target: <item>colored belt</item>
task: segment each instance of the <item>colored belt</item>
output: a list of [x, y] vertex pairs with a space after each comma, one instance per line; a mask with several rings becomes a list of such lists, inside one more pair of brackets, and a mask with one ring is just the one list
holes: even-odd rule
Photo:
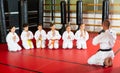
[[107, 49], [100, 49], [97, 51], [111, 51], [113, 49], [111, 48]]

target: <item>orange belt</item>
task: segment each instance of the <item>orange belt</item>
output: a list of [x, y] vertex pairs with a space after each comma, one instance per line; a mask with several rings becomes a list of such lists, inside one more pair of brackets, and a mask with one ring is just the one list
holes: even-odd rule
[[51, 41], [50, 45], [54, 45], [52, 46], [54, 47], [55, 40], [51, 40]]

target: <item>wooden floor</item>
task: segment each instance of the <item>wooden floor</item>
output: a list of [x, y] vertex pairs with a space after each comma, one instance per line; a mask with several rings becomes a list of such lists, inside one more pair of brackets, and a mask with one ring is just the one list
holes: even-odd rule
[[[97, 46], [93, 46], [91, 43], [92, 40], [95, 35], [97, 35], [98, 34], [90, 33], [90, 38], [87, 42], [88, 46], [87, 50], [77, 50], [75, 46], [74, 46], [74, 48], [70, 50], [69, 49], [65, 50], [64, 51], [61, 47], [57, 50], [49, 50], [48, 48], [42, 49], [35, 49], [37, 48], [30, 50], [23, 50], [19, 52], [8, 52], [6, 44], [0, 44], [0, 73], [120, 73], [120, 52], [116, 55], [113, 62], [113, 66], [109, 68], [105, 68], [98, 66], [91, 66], [87, 64], [87, 59], [97, 51], [99, 47], [99, 45]], [[118, 36], [116, 43], [113, 49], [115, 53], [120, 47], [120, 36]], [[62, 44], [62, 39], [60, 42], [60, 47]], [[75, 41], [74, 40], [74, 45], [75, 45]]]

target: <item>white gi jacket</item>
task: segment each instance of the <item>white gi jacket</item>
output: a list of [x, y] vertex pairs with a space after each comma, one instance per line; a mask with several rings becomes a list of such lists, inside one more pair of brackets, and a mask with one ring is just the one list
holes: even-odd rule
[[[53, 30], [49, 31], [47, 35], [47, 39], [49, 40], [48, 47], [50, 49], [55, 48], [55, 49], [59, 48], [59, 41], [61, 37], [61, 36], [57, 30], [54, 31], [54, 36], [52, 31]], [[53, 41], [51, 40], [55, 40], [53, 45], [52, 41], [53, 43]]]
[[71, 30], [69, 33], [66, 31], [65, 31], [62, 36], [63, 42], [62, 48], [63, 46], [64, 50], [65, 48], [69, 48], [69, 49], [73, 48], [73, 42], [74, 38], [74, 34]]
[[[8, 46], [8, 50], [11, 51], [18, 51], [22, 49], [19, 45], [18, 42], [19, 42], [19, 38], [17, 34], [16, 33], [12, 33], [10, 31], [6, 37], [7, 44]], [[16, 38], [14, 41], [13, 37], [17, 37]]]
[[[45, 44], [46, 36], [46, 32], [43, 30], [39, 31], [41, 30], [37, 30], [35, 33], [35, 37], [34, 35], [36, 42], [36, 47], [39, 48], [45, 48]], [[40, 40], [40, 35], [42, 38]]]
[[76, 45], [78, 49], [84, 48], [82, 49], [87, 49], [86, 41], [89, 39], [89, 35], [87, 31], [84, 31], [85, 35], [85, 37], [82, 37], [81, 34], [82, 33], [81, 30], [78, 30], [75, 34], [75, 39], [77, 40]]
[[[33, 37], [33, 33], [31, 31], [25, 32], [27, 31], [23, 31], [21, 35], [22, 44], [25, 49], [30, 49], [34, 48], [33, 42], [32, 41]], [[30, 34], [29, 37], [27, 36], [28, 32]]]
[[[104, 32], [95, 37], [92, 42], [94, 46], [95, 45], [100, 44], [100, 49], [104, 50], [107, 49], [113, 48], [113, 47], [115, 43], [116, 37], [116, 33], [109, 29], [110, 30], [107, 30]], [[111, 57], [113, 59], [114, 58], [114, 54], [113, 50], [109, 50], [111, 51], [99, 51], [91, 57], [88, 59], [88, 64], [102, 65], [103, 65], [105, 59], [109, 57]]]

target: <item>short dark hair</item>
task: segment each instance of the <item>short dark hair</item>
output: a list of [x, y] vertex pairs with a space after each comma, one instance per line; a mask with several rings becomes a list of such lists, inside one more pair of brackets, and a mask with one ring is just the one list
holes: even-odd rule
[[71, 24], [68, 24], [67, 23], [66, 28], [71, 26], [69, 25]]
[[13, 25], [11, 25], [10, 24], [9, 29], [11, 29], [16, 26]]
[[30, 25], [28, 23], [24, 23], [23, 26], [23, 28], [28, 27]]
[[16, 27], [14, 25], [10, 25], [9, 27], [9, 31], [14, 27]]
[[81, 25], [80, 23], [80, 26], [85, 25], [83, 22]]
[[56, 24], [50, 23], [50, 27], [54, 26]]
[[38, 28], [38, 26], [42, 26], [42, 24], [40, 22], [37, 26]]
[[107, 19], [106, 18], [103, 22], [104, 25], [108, 27], [110, 26], [110, 21]]

